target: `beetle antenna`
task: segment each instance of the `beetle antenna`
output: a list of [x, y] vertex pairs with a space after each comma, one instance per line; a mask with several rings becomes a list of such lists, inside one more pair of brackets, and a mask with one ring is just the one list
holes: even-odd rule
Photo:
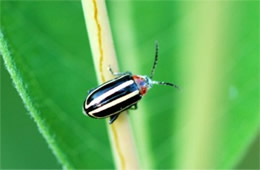
[[166, 82], [152, 81], [152, 84], [163, 85], [165, 85], [173, 87], [179, 89], [177, 90], [182, 90], [179, 88], [180, 87], [172, 83]]
[[155, 57], [152, 69], [150, 77], [152, 80], [154, 73], [154, 71], [157, 65], [158, 59], [158, 53], [159, 47], [157, 39], [155, 42]]

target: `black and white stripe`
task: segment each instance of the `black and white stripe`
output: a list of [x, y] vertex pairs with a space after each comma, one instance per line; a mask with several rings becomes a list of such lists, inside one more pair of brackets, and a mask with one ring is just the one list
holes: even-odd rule
[[92, 117], [97, 118], [104, 118], [121, 112], [129, 108], [138, 102], [142, 97], [140, 93], [137, 85], [133, 79], [131, 74], [127, 74], [122, 76], [121, 76], [113, 80], [109, 81], [95, 89], [89, 93], [87, 98], [84, 103], [84, 109], [85, 113]]

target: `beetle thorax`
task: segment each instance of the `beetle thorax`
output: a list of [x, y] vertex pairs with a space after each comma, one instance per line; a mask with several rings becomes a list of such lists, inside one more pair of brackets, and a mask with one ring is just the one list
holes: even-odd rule
[[152, 86], [152, 80], [148, 77], [147, 76], [133, 75], [133, 78], [138, 87], [140, 92], [142, 96], [145, 95], [149, 88], [150, 89]]

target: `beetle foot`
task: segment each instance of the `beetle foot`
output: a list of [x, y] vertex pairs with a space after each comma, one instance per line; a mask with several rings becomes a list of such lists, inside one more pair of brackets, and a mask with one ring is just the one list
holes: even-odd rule
[[135, 104], [129, 109], [134, 110], [136, 110], [138, 108], [137, 104]]
[[118, 118], [119, 114], [115, 114], [115, 115], [110, 116], [110, 119], [109, 124], [111, 124]]

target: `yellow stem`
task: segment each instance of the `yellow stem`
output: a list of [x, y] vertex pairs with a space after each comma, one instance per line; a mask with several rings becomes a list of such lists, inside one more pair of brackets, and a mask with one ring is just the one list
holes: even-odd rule
[[[88, 33], [93, 57], [97, 76], [98, 80], [100, 84], [113, 78], [114, 78], [107, 69], [109, 65], [114, 69], [112, 70], [118, 71], [118, 66], [110, 28], [109, 23], [105, 2], [104, 0], [82, 0], [83, 10]], [[132, 130], [127, 112], [123, 112], [115, 122], [111, 125], [107, 125], [111, 143], [112, 144], [113, 154], [115, 158], [115, 162], [117, 169], [138, 169], [139, 167], [136, 149], [133, 138]]]

